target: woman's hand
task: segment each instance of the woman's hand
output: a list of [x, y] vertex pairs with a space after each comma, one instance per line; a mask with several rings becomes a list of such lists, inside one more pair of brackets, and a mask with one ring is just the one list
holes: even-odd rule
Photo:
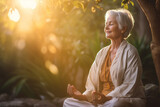
[[92, 96], [93, 102], [95, 105], [98, 104], [102, 104], [106, 102], [107, 101], [111, 100], [113, 98], [110, 96], [106, 96], [101, 93], [97, 92], [93, 91], [95, 92], [92, 92]]
[[87, 102], [87, 99], [85, 95], [81, 95], [83, 94], [75, 88], [75, 86], [68, 84], [67, 91], [68, 94], [73, 97], [80, 100], [86, 100]]

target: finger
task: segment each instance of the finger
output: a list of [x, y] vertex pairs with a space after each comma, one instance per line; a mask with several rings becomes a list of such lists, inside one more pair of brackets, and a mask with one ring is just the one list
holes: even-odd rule
[[72, 90], [75, 88], [73, 87], [75, 86], [71, 85]]
[[97, 92], [95, 93], [94, 93], [98, 98], [101, 97], [105, 96], [101, 93]]
[[67, 93], [69, 93], [69, 85], [71, 84], [68, 84], [67, 87]]
[[92, 94], [101, 95], [101, 93], [97, 92], [95, 92]]
[[97, 102], [97, 96], [96, 92], [92, 92], [92, 100], [95, 102]]
[[95, 101], [98, 103], [100, 103], [102, 99], [103, 96], [104, 95], [98, 92], [94, 92], [93, 94], [95, 97]]
[[102, 98], [102, 96], [99, 95], [97, 99], [99, 102]]
[[104, 95], [98, 92], [96, 93], [97, 97], [97, 101], [98, 99], [100, 101]]
[[92, 91], [92, 96], [94, 100], [96, 97], [96, 91]]
[[73, 88], [74, 87], [70, 86], [70, 90], [72, 97], [74, 93]]
[[77, 90], [74, 85], [72, 85], [72, 89], [75, 90]]
[[95, 101], [95, 97], [92, 93], [92, 100]]
[[68, 90], [69, 88], [68, 92], [69, 90], [69, 95], [72, 96], [72, 89], [70, 85], [69, 86]]
[[75, 87], [74, 85], [71, 86], [72, 90], [72, 95], [75, 96], [77, 91], [78, 91]]

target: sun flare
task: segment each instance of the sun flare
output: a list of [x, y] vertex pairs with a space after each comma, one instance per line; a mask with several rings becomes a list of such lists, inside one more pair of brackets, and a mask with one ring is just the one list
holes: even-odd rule
[[15, 22], [18, 22], [20, 18], [20, 15], [17, 9], [14, 9], [10, 8], [8, 13], [8, 17], [11, 18], [9, 19]]
[[35, 9], [37, 5], [37, 0], [19, 0], [20, 5], [24, 8]]

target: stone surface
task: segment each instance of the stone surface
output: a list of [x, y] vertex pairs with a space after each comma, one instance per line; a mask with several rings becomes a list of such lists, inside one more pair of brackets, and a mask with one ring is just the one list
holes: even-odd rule
[[[55, 98], [51, 101], [47, 100], [43, 100], [28, 98], [19, 98], [11, 99], [10, 100], [9, 95], [5, 94], [1, 94], [0, 97], [0, 107], [63, 107], [63, 103], [66, 98]], [[146, 84], [145, 87], [146, 101], [147, 99], [146, 107], [160, 107], [160, 97], [159, 86], [158, 86], [154, 84]]]
[[5, 102], [0, 102], [0, 107], [29, 107], [22, 101], [3, 101]]
[[3, 94], [1, 94], [0, 97], [0, 102], [5, 101], [9, 99], [9, 95], [5, 93]]
[[41, 101], [39, 102], [35, 104], [34, 103], [34, 107], [56, 107], [55, 104], [52, 103], [48, 101]]
[[29, 98], [17, 98], [15, 99], [3, 101], [0, 102], [0, 107], [60, 107], [58, 106], [57, 106], [52, 102], [48, 100], [41, 100]]
[[34, 107], [35, 104], [41, 101], [41, 100], [34, 99], [30, 98], [18, 98], [20, 99], [17, 98], [13, 100], [16, 101], [22, 101], [25, 105], [27, 107]]
[[145, 93], [147, 102], [146, 103], [146, 107], [160, 107], [160, 97], [159, 86], [154, 84], [146, 84], [145, 87]]
[[159, 89], [158, 85], [152, 84], [146, 84], [145, 87], [145, 93], [147, 97], [153, 97], [151, 96], [155, 97], [158, 97], [159, 93]]
[[66, 98], [55, 98], [53, 101], [54, 104], [58, 107], [63, 107], [63, 103]]

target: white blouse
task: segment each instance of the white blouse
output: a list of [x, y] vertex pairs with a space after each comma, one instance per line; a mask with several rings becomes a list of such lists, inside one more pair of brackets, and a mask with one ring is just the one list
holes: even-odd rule
[[[105, 96], [110, 96], [120, 98], [128, 97], [129, 98], [145, 98], [144, 89], [141, 79], [142, 70], [142, 66], [140, 58], [137, 51], [135, 47], [130, 44], [125, 40], [123, 40], [118, 49], [116, 53], [116, 55], [112, 63], [110, 70], [111, 78], [113, 83], [115, 87], [115, 89]], [[101, 68], [106, 56], [110, 46], [112, 45], [110, 45], [103, 48], [98, 52], [94, 61], [90, 69], [86, 83], [86, 90], [83, 94], [87, 96], [88, 100], [91, 101], [91, 95], [92, 91], [96, 91], [99, 92], [99, 81], [100, 83], [99, 77], [101, 72]]]

